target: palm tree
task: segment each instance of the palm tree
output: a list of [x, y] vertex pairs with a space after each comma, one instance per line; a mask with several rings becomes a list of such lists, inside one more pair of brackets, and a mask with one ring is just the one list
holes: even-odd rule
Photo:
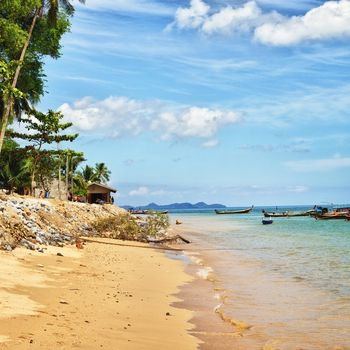
[[0, 187], [7, 189], [10, 194], [14, 189], [18, 189], [30, 186], [30, 160], [27, 158], [23, 149], [19, 149], [17, 144], [12, 140], [6, 139], [4, 146], [4, 151], [1, 156], [0, 161]]
[[[41, 0], [41, 6], [33, 9], [33, 17], [28, 32], [27, 39], [21, 51], [11, 85], [12, 89], [16, 88], [18, 80], [25, 57], [27, 50], [32, 38], [33, 31], [38, 19], [47, 14], [50, 23], [54, 26], [57, 21], [58, 15], [61, 9], [67, 13], [68, 15], [72, 15], [74, 11], [74, 7], [72, 5], [69, 0]], [[5, 134], [10, 115], [13, 108], [14, 100], [12, 95], [4, 96], [4, 104], [5, 104], [1, 119], [0, 142], [0, 153], [1, 153], [3, 142], [4, 142]], [[79, 0], [80, 3], [85, 3], [85, 0]]]
[[96, 181], [100, 183], [107, 183], [110, 179], [111, 172], [104, 163], [96, 163], [95, 166], [95, 170], [94, 168], [95, 173]]
[[87, 165], [81, 170], [83, 171], [77, 172], [77, 175], [81, 177], [83, 179], [88, 183], [94, 182], [98, 180], [97, 179], [94, 168], [88, 165]]

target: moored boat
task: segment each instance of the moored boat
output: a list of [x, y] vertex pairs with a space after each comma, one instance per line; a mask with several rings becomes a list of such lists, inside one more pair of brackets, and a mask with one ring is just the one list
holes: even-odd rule
[[136, 209], [131, 209], [130, 208], [129, 213], [137, 215], [145, 215], [154, 213], [163, 214], [168, 214], [168, 213], [167, 209], [166, 211], [158, 211], [148, 210], [144, 209], [146, 210]]
[[313, 215], [313, 217], [317, 220], [339, 220], [344, 219], [348, 220], [350, 216], [349, 215], [348, 213], [344, 212], [328, 212], [328, 213]]
[[215, 209], [215, 213], [218, 214], [240, 214], [249, 213], [253, 210], [254, 206], [252, 206], [252, 207], [240, 210], [219, 210]]
[[262, 224], [265, 225], [272, 224], [273, 222], [274, 221], [270, 218], [268, 218], [264, 217], [262, 220]]
[[311, 215], [316, 212], [312, 209], [310, 210], [309, 210], [301, 212], [290, 211], [278, 212], [267, 212], [264, 210], [262, 210], [263, 213], [265, 217], [296, 217], [307, 216], [311, 216]]

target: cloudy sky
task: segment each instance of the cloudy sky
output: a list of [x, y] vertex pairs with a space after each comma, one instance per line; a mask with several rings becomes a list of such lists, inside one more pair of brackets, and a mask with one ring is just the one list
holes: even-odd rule
[[77, 5], [71, 33], [64, 37], [62, 58], [47, 63], [47, 94], [40, 105], [42, 109], [52, 108], [62, 110], [67, 120], [73, 121], [80, 136], [74, 147], [85, 152], [90, 164], [104, 161], [113, 172], [111, 185], [118, 187], [117, 203], [121, 204], [142, 205], [150, 202], [165, 203], [188, 201], [220, 202], [232, 206], [256, 205], [311, 204], [328, 202], [349, 203], [350, 146], [350, 1], [286, 0], [86, 0], [86, 6]]

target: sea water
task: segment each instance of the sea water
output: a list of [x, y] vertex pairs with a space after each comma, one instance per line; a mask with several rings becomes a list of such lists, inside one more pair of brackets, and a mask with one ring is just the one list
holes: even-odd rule
[[[307, 217], [273, 218], [273, 225], [262, 225], [262, 217], [261, 208], [256, 208], [250, 214], [217, 215], [212, 211], [191, 211], [172, 213], [171, 218], [182, 222], [185, 233], [193, 242], [186, 250], [197, 269], [197, 277], [205, 279], [209, 279], [213, 285], [213, 297], [218, 299], [217, 305], [213, 310], [222, 320], [231, 322], [235, 336], [229, 341], [235, 349], [253, 350], [257, 349], [304, 350], [350, 349], [350, 222], [343, 220], [322, 221]], [[278, 210], [306, 210], [302, 207], [285, 208]], [[274, 208], [264, 208], [270, 211]], [[219, 350], [220, 346], [214, 348]]]

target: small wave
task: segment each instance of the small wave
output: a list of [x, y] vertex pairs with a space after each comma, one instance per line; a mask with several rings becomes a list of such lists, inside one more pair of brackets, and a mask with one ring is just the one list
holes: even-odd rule
[[196, 274], [198, 274], [196, 275], [203, 279], [209, 280], [210, 275], [213, 271], [214, 270], [210, 267], [204, 267], [206, 268], [199, 269]]
[[203, 266], [203, 260], [201, 258], [197, 257], [198, 253], [194, 252], [190, 252], [192, 253], [184, 253], [187, 255], [191, 262], [192, 262], [197, 265]]
[[223, 303], [221, 303], [214, 308], [214, 312], [219, 315], [219, 316], [224, 322], [228, 323], [233, 326], [237, 330], [239, 335], [242, 336], [243, 336], [243, 332], [248, 330], [252, 328], [252, 325], [250, 325], [246, 323], [243, 321], [238, 320], [226, 315], [222, 309]]

